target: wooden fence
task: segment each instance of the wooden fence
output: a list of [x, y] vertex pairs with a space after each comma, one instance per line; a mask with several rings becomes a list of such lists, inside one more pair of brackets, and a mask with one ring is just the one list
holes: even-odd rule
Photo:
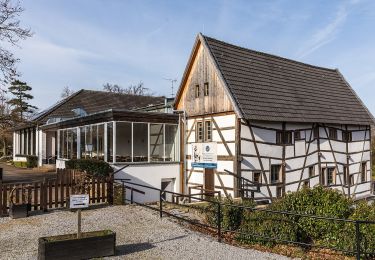
[[[82, 173], [72, 170], [58, 170], [55, 178], [45, 179], [43, 181], [39, 181], [24, 183], [4, 183], [0, 182], [0, 216], [7, 216], [9, 210], [11, 193], [13, 189], [13, 202], [16, 203], [26, 202], [31, 205], [31, 211], [39, 210], [46, 211], [49, 209], [58, 208], [63, 208], [68, 206], [70, 196], [73, 192], [78, 179]], [[90, 198], [90, 204], [105, 203], [113, 204], [113, 178], [108, 179], [96, 178], [93, 177], [84, 179]]]

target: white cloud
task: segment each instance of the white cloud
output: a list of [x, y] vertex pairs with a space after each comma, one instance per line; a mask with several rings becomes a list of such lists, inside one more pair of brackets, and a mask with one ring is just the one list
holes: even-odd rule
[[298, 59], [302, 59], [335, 39], [341, 27], [345, 22], [349, 14], [348, 10], [350, 6], [355, 4], [359, 1], [350, 1], [352, 2], [343, 3], [338, 9], [333, 20], [322, 28], [315, 32], [313, 35], [297, 53], [296, 55]]

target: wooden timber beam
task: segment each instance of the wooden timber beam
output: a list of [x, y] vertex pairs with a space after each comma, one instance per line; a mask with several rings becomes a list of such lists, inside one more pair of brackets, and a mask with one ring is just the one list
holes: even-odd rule
[[213, 123], [214, 124], [217, 131], [227, 151], [229, 156], [233, 156], [233, 155], [227, 143], [222, 134], [222, 133], [215, 120], [212, 116], [211, 119]]
[[328, 137], [328, 141], [330, 148], [332, 152], [333, 160], [334, 158], [335, 167], [337, 171], [337, 175], [338, 174], [342, 189], [343, 194], [345, 194], [344, 187], [344, 185], [342, 181], [341, 176], [339, 172], [339, 170], [336, 158], [332, 145], [331, 141], [329, 137], [328, 132], [326, 128], [325, 124], [323, 124], [323, 127], [327, 137]]
[[308, 145], [307, 150], [305, 154], [303, 166], [301, 170], [300, 178], [299, 181], [297, 191], [300, 189], [301, 184], [303, 177], [303, 173], [306, 166], [307, 158], [309, 155], [310, 146], [313, 133], [315, 125], [313, 123], [312, 126], [310, 133]]
[[262, 175], [265, 182], [266, 186], [271, 202], [273, 201], [272, 196], [272, 194], [269, 186], [267, 177], [265, 173], [263, 164], [257, 144], [253, 130], [250, 122], [248, 120], [246, 121], [250, 131], [251, 137], [253, 141], [255, 149], [259, 162], [261, 169]]

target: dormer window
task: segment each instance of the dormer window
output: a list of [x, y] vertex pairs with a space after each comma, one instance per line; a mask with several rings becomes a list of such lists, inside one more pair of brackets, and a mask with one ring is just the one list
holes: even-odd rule
[[199, 98], [200, 94], [200, 87], [201, 86], [197, 85], [195, 87], [195, 98]]

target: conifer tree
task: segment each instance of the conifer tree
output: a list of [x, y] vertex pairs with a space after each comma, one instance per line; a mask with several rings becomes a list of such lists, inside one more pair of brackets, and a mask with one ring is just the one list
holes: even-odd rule
[[11, 85], [8, 89], [8, 90], [14, 97], [10, 99], [10, 100], [6, 102], [13, 107], [12, 113], [20, 119], [20, 121], [24, 121], [26, 115], [35, 111], [37, 108], [29, 103], [28, 101], [34, 98], [33, 97], [29, 92], [33, 89], [24, 82], [18, 80], [14, 80], [11, 84]]

